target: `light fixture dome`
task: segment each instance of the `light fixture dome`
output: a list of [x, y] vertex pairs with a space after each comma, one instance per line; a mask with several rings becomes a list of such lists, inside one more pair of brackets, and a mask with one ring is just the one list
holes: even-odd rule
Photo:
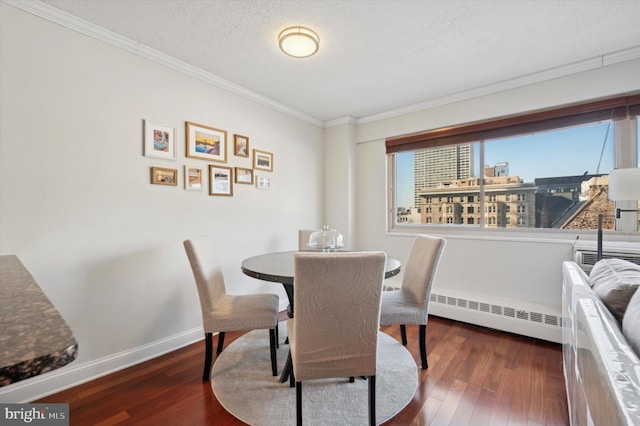
[[319, 36], [313, 31], [305, 27], [297, 26], [289, 27], [280, 32], [278, 39], [280, 49], [287, 55], [298, 58], [305, 58], [313, 55], [319, 50]]

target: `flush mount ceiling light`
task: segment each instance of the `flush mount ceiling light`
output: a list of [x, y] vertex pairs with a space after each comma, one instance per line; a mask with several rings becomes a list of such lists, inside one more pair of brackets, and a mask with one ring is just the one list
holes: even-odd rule
[[298, 58], [304, 58], [312, 56], [318, 51], [319, 45], [319, 37], [315, 32], [307, 28], [299, 26], [285, 28], [279, 35], [278, 38], [280, 49], [287, 55]]

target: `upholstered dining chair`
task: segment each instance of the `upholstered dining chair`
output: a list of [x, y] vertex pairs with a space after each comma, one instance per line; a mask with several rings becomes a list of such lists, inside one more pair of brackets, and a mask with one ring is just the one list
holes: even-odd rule
[[[346, 377], [352, 382], [354, 377], [368, 377], [369, 409], [369, 423], [375, 425], [375, 382], [381, 294], [386, 260], [385, 252], [318, 253], [309, 252], [295, 254], [294, 275], [295, 288], [294, 299], [296, 308], [294, 318], [287, 323], [290, 340], [290, 354], [293, 373], [290, 380], [295, 383], [297, 424], [302, 425], [302, 382], [315, 379]], [[344, 419], [346, 425], [350, 419]]]
[[397, 290], [383, 292], [382, 297], [380, 325], [400, 325], [402, 344], [407, 346], [406, 328], [407, 324], [419, 325], [419, 341], [422, 369], [428, 369], [426, 345], [426, 327], [428, 319], [429, 301], [433, 282], [442, 253], [446, 244], [446, 239], [424, 235], [418, 235], [415, 239], [403, 274], [401, 287]]
[[298, 234], [298, 250], [301, 251], [312, 251], [313, 249], [308, 246], [309, 238], [312, 233], [316, 231], [312, 230], [302, 229], [299, 229]]
[[275, 294], [263, 294], [231, 295], [227, 294], [224, 277], [213, 250], [213, 243], [209, 237], [200, 237], [195, 239], [185, 240], [183, 244], [192, 269], [198, 291], [202, 314], [206, 348], [203, 381], [209, 381], [212, 363], [212, 346], [213, 342], [212, 333], [218, 332], [217, 356], [223, 351], [225, 332], [230, 331], [261, 329], [269, 329], [272, 372], [273, 376], [277, 376], [277, 360], [276, 356], [279, 297]]

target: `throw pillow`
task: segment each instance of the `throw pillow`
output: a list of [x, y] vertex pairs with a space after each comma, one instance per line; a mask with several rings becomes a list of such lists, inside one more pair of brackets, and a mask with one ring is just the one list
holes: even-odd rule
[[594, 291], [617, 320], [621, 322], [624, 316], [629, 302], [640, 285], [640, 266], [621, 259], [602, 259], [595, 264], [589, 276], [590, 285]]
[[637, 291], [629, 303], [627, 310], [622, 322], [622, 331], [624, 336], [629, 344], [637, 355], [640, 356], [640, 291]]

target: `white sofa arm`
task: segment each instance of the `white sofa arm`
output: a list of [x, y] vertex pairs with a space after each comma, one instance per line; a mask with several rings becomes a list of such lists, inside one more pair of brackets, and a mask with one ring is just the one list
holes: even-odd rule
[[622, 335], [618, 323], [590, 287], [587, 275], [573, 262], [563, 262], [563, 316], [565, 320], [565, 326], [563, 330], [563, 366], [567, 391], [570, 422], [574, 425], [601, 425], [605, 424], [628, 425], [640, 425], [640, 361]]

